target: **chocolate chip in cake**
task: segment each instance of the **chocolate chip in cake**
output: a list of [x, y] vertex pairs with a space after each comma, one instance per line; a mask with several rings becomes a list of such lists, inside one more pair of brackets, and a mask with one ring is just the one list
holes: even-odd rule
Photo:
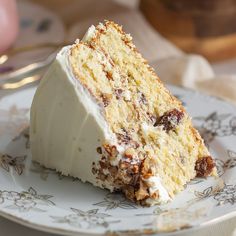
[[170, 130], [174, 130], [175, 128], [180, 122], [184, 116], [184, 114], [183, 112], [176, 109], [174, 109], [168, 112], [164, 113], [164, 115], [159, 118], [155, 123], [154, 126], [163, 126], [163, 129], [167, 131], [168, 133]]
[[204, 157], [196, 161], [195, 168], [196, 172], [196, 176], [199, 177], [207, 177], [212, 171], [215, 166], [215, 164], [211, 156], [208, 156]]

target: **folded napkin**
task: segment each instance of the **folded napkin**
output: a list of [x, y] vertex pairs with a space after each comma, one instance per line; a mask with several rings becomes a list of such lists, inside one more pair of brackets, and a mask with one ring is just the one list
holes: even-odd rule
[[192, 55], [186, 54], [162, 36], [150, 25], [138, 10], [129, 10], [111, 15], [109, 13], [101, 16], [91, 17], [74, 25], [71, 29], [69, 35], [69, 40], [73, 40], [83, 35], [86, 30], [91, 24], [95, 24], [106, 19], [112, 20], [124, 26], [124, 30], [132, 35], [135, 43], [138, 49], [154, 68], [163, 82], [178, 85], [197, 90], [228, 100], [236, 104], [236, 75], [227, 75], [227, 71], [225, 75], [216, 75], [210, 63], [200, 55]]

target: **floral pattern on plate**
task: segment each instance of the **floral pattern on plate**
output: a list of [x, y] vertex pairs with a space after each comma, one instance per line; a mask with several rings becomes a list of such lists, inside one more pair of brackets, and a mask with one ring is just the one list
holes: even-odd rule
[[123, 195], [116, 193], [108, 193], [104, 198], [104, 200], [100, 202], [92, 204], [94, 205], [102, 207], [105, 207], [106, 212], [108, 210], [119, 208], [126, 209], [135, 209], [137, 208], [136, 205], [125, 198], [124, 195]]
[[74, 227], [83, 228], [87, 229], [90, 228], [101, 227], [108, 228], [109, 224], [116, 223], [120, 222], [118, 221], [110, 221], [111, 215], [103, 213], [102, 213], [97, 212], [100, 211], [98, 209], [94, 209], [86, 211], [78, 210], [80, 209], [70, 208], [73, 213], [62, 217], [56, 216], [51, 216], [52, 219], [57, 223], [65, 223], [70, 225]]
[[23, 172], [25, 166], [24, 162], [26, 158], [26, 156], [21, 156], [13, 157], [7, 154], [1, 154], [0, 157], [0, 163], [2, 168], [8, 172], [10, 172], [10, 169], [13, 168], [15, 172], [19, 175], [21, 175]]
[[17, 191], [8, 191], [6, 190], [0, 191], [0, 204], [4, 204], [4, 207], [8, 209], [15, 210], [22, 212], [36, 211], [37, 212], [45, 212], [46, 210], [41, 209], [40, 206], [45, 205], [47, 206], [56, 204], [54, 202], [50, 200], [53, 196], [49, 195], [45, 195], [39, 194], [37, 192], [34, 188], [30, 187], [27, 191], [15, 192]]

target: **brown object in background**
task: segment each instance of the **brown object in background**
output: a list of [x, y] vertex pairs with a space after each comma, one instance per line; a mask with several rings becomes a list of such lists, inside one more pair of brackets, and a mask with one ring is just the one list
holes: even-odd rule
[[236, 0], [140, 0], [140, 9], [153, 26], [163, 35], [186, 52], [197, 53], [201, 54], [211, 61], [214, 61], [226, 59], [236, 56]]

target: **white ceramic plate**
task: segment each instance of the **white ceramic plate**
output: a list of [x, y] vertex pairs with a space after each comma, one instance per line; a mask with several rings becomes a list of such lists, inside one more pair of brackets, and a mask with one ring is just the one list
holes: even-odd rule
[[171, 86], [171, 91], [181, 99], [192, 116], [195, 124], [200, 130], [208, 145], [213, 156], [215, 156], [220, 178], [197, 179], [193, 180], [182, 193], [180, 193], [172, 203], [166, 205], [143, 208], [128, 201], [120, 194], [111, 194], [107, 191], [82, 183], [76, 179], [62, 176], [52, 170], [42, 168], [36, 163], [32, 163], [29, 148], [27, 126], [28, 128], [29, 108], [36, 88], [28, 88], [3, 97], [0, 101], [0, 150], [1, 154], [0, 183], [0, 215], [27, 226], [45, 231], [67, 235], [92, 234], [99, 234], [116, 235], [161, 233], [166, 232], [175, 234], [187, 230], [194, 230], [199, 228], [227, 218], [236, 214], [236, 111], [235, 107], [223, 101], [191, 91]]

